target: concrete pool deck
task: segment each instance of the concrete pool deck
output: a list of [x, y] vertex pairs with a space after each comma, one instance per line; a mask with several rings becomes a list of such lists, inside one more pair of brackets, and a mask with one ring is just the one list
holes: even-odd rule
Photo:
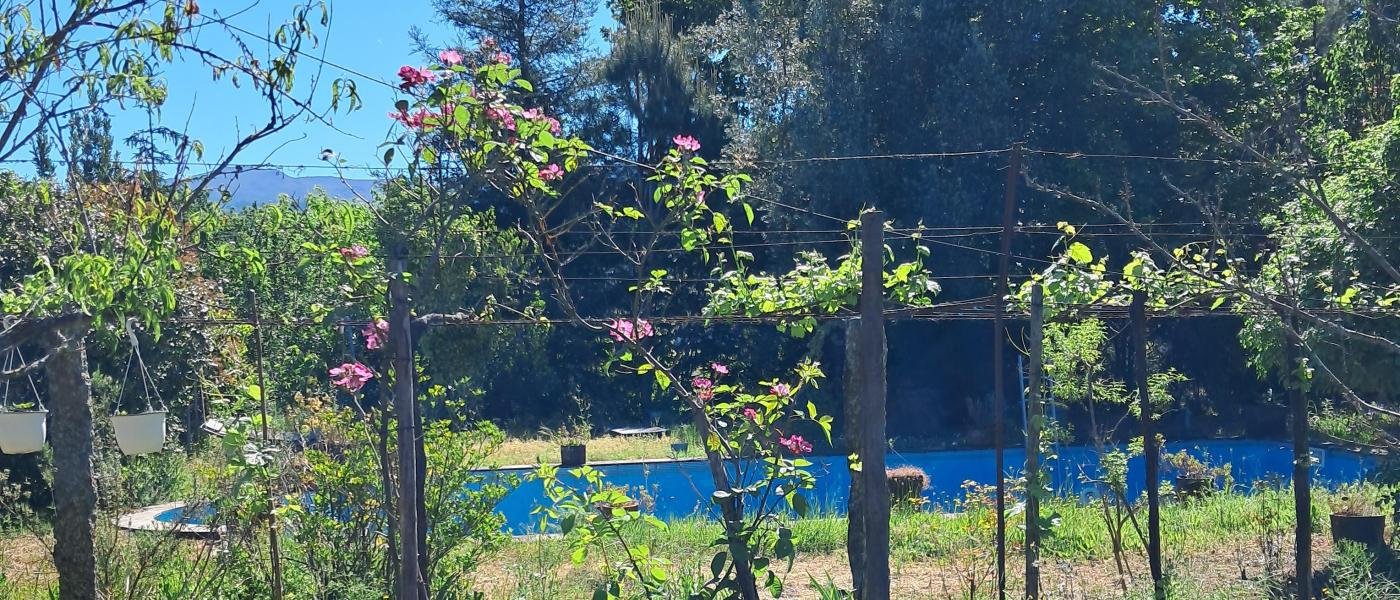
[[177, 535], [196, 537], [218, 537], [223, 531], [223, 527], [211, 527], [207, 525], [185, 522], [161, 521], [158, 516], [172, 510], [185, 508], [188, 503], [180, 501], [149, 506], [139, 510], [119, 516], [116, 521], [119, 528], [131, 531], [164, 532], [173, 532]]

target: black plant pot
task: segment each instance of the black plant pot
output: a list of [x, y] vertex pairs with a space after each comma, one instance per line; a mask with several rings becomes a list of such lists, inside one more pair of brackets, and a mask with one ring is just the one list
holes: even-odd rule
[[560, 453], [560, 462], [562, 467], [575, 467], [582, 466], [587, 463], [586, 444], [566, 444], [561, 446]]
[[1333, 543], [1346, 540], [1362, 544], [1373, 550], [1383, 549], [1386, 545], [1384, 540], [1385, 520], [1384, 515], [1348, 515], [1330, 514], [1330, 520]]
[[688, 451], [688, 442], [675, 442], [670, 445], [672, 452], [679, 455], [684, 453]]
[[897, 504], [904, 503], [916, 503], [920, 498], [923, 490], [927, 484], [926, 476], [921, 475], [888, 475], [888, 485], [892, 502]]
[[1214, 490], [1214, 478], [1208, 477], [1180, 476], [1175, 478], [1175, 487], [1178, 499], [1200, 499], [1204, 497]]

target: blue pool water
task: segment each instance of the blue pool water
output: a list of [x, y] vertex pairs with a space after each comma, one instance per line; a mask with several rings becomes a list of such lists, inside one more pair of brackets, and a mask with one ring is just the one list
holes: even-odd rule
[[[710, 500], [711, 482], [705, 461], [672, 462], [599, 466], [609, 484], [629, 487], [633, 496], [641, 488], [654, 499], [653, 513], [664, 520], [698, 514], [717, 515], [717, 507]], [[1277, 442], [1232, 440], [1167, 443], [1169, 453], [1183, 449], [1218, 466], [1229, 462], [1236, 487], [1247, 488], [1256, 481], [1291, 482], [1292, 456], [1291, 446]], [[950, 500], [961, 495], [964, 481], [995, 482], [995, 455], [993, 449], [909, 453], [890, 452], [887, 459], [888, 467], [913, 466], [923, 469], [930, 476], [930, 485], [924, 494], [935, 506], [947, 506]], [[844, 513], [850, 478], [845, 456], [816, 456], [809, 470], [816, 475], [816, 488], [807, 493], [810, 505], [818, 511]], [[1097, 458], [1091, 447], [1060, 447], [1057, 458], [1047, 464], [1052, 486], [1062, 495], [1091, 494], [1093, 485], [1082, 483], [1081, 474], [1096, 475]], [[1313, 481], [1319, 485], [1332, 485], [1359, 480], [1375, 468], [1374, 459], [1342, 451], [1314, 448]], [[529, 513], [543, 498], [541, 482], [524, 480], [497, 506], [513, 533], [538, 531], [538, 520]], [[1129, 496], [1137, 496], [1145, 487], [1142, 457], [1129, 460]], [[1019, 476], [1024, 460], [1023, 448], [1007, 448], [1004, 461], [1012, 477]], [[1164, 470], [1164, 482], [1174, 476]]]
[[[710, 501], [711, 489], [707, 463], [697, 460], [651, 463], [636, 463], [599, 466], [608, 484], [628, 487], [634, 498], [641, 489], [655, 501], [651, 511], [663, 520], [700, 514], [715, 516], [718, 508]], [[1292, 464], [1291, 447], [1283, 443], [1264, 441], [1224, 440], [1168, 443], [1166, 451], [1173, 452], [1183, 449], [1218, 466], [1229, 462], [1236, 487], [1246, 489], [1257, 481], [1274, 481], [1285, 484], [1291, 480]], [[908, 453], [891, 452], [886, 460], [890, 467], [913, 466], [923, 469], [930, 477], [930, 486], [923, 494], [936, 506], [946, 506], [962, 493], [963, 482], [994, 483], [995, 463], [993, 450], [966, 450]], [[809, 503], [817, 512], [844, 513], [850, 477], [845, 456], [815, 456], [809, 469], [816, 477], [816, 488], [807, 492]], [[529, 469], [495, 471], [520, 478], [520, 484], [497, 505], [511, 531], [520, 534], [538, 531], [538, 520], [530, 512], [544, 500], [541, 482], [528, 480]], [[1086, 495], [1093, 492], [1092, 485], [1081, 482], [1081, 474], [1096, 475], [1097, 458], [1091, 447], [1062, 447], [1056, 459], [1047, 463], [1052, 485], [1061, 495]], [[1329, 486], [1361, 479], [1376, 468], [1375, 459], [1337, 450], [1314, 448], [1312, 473], [1315, 484]], [[201, 524], [212, 518], [212, 508], [204, 504], [188, 509], [170, 509], [155, 518], [160, 521]], [[1137, 496], [1144, 489], [1142, 457], [1129, 460], [1129, 496]], [[1008, 448], [1004, 459], [1011, 477], [1019, 476], [1025, 456], [1022, 448]], [[567, 473], [560, 472], [566, 481], [573, 480]], [[1164, 471], [1164, 482], [1173, 475]]]
[[214, 508], [210, 504], [201, 504], [173, 507], [154, 516], [154, 520], [162, 523], [202, 525], [212, 520], [214, 516]]

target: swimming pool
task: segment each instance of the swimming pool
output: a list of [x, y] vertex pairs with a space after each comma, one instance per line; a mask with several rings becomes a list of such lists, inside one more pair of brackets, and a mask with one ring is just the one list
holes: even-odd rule
[[[642, 488], [654, 501], [653, 513], [664, 520], [700, 514], [715, 516], [718, 508], [710, 501], [711, 482], [705, 461], [684, 461], [599, 465], [609, 485], [627, 486], [633, 493]], [[1212, 440], [1168, 443], [1167, 452], [1184, 450], [1217, 466], [1229, 463], [1236, 488], [1247, 488], [1255, 482], [1275, 480], [1285, 484], [1292, 480], [1292, 447], [1281, 442], [1248, 440]], [[930, 487], [923, 493], [935, 506], [944, 505], [962, 493], [962, 484], [969, 480], [987, 484], [995, 482], [995, 454], [993, 450], [962, 450], [908, 453], [890, 452], [887, 458], [888, 467], [913, 466], [923, 469], [930, 476]], [[844, 513], [851, 477], [845, 456], [813, 456], [810, 471], [816, 475], [816, 488], [807, 492], [810, 505], [820, 512]], [[1058, 458], [1046, 464], [1051, 486], [1061, 495], [1084, 495], [1092, 492], [1092, 486], [1081, 482], [1081, 473], [1095, 474], [1098, 457], [1090, 446], [1058, 448]], [[1313, 481], [1320, 486], [1359, 480], [1375, 468], [1375, 459], [1342, 451], [1314, 447]], [[525, 479], [497, 506], [514, 534], [538, 531], [538, 519], [531, 516], [531, 511], [543, 498], [542, 483]], [[1137, 496], [1145, 487], [1142, 457], [1129, 460], [1129, 496]], [[1024, 460], [1023, 448], [1007, 448], [1004, 459], [1011, 477], [1019, 476]], [[1164, 469], [1163, 480], [1168, 482], [1173, 475]], [[513, 474], [526, 475], [530, 470], [520, 469]]]
[[[598, 465], [608, 484], [628, 487], [633, 494], [642, 489], [653, 499], [652, 513], [665, 520], [697, 515], [717, 516], [717, 508], [710, 500], [711, 487], [707, 464], [702, 459]], [[1281, 442], [1249, 440], [1214, 440], [1167, 443], [1167, 452], [1184, 450], [1215, 465], [1230, 464], [1235, 487], [1245, 489], [1257, 482], [1274, 481], [1286, 485], [1292, 478], [1292, 447]], [[890, 452], [886, 460], [889, 467], [914, 466], [922, 469], [930, 476], [930, 486], [923, 494], [935, 506], [945, 506], [962, 492], [963, 482], [993, 483], [995, 476], [994, 450], [961, 450], [910, 453]], [[810, 470], [816, 477], [816, 488], [807, 492], [809, 503], [818, 512], [844, 514], [850, 478], [845, 456], [813, 456]], [[524, 534], [539, 531], [538, 520], [530, 512], [544, 500], [542, 484], [527, 477], [531, 469], [499, 469], [493, 473], [521, 478], [519, 485], [496, 506], [511, 533]], [[1085, 495], [1093, 492], [1091, 485], [1081, 482], [1081, 474], [1095, 474], [1098, 457], [1091, 447], [1059, 447], [1056, 459], [1046, 463], [1051, 485], [1060, 495]], [[1373, 458], [1337, 450], [1314, 447], [1312, 472], [1315, 485], [1332, 486], [1361, 479], [1377, 467]], [[198, 525], [209, 521], [213, 511], [207, 504], [186, 508], [174, 508], [160, 513], [155, 519], [165, 523], [182, 522]], [[1142, 457], [1129, 460], [1129, 496], [1137, 496], [1144, 489]], [[1004, 459], [1011, 477], [1019, 476], [1024, 460], [1023, 448], [1007, 448]], [[561, 479], [577, 481], [561, 470]], [[1173, 476], [1164, 470], [1163, 481]]]

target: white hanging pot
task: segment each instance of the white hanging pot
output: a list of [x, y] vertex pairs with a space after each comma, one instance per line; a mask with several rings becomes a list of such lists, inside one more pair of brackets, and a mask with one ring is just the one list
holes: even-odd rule
[[153, 453], [162, 450], [166, 435], [166, 423], [167, 411], [161, 410], [129, 415], [113, 415], [112, 421], [119, 447], [123, 454], [129, 456]]
[[34, 411], [0, 411], [0, 454], [25, 454], [41, 451], [45, 442], [47, 409]]

